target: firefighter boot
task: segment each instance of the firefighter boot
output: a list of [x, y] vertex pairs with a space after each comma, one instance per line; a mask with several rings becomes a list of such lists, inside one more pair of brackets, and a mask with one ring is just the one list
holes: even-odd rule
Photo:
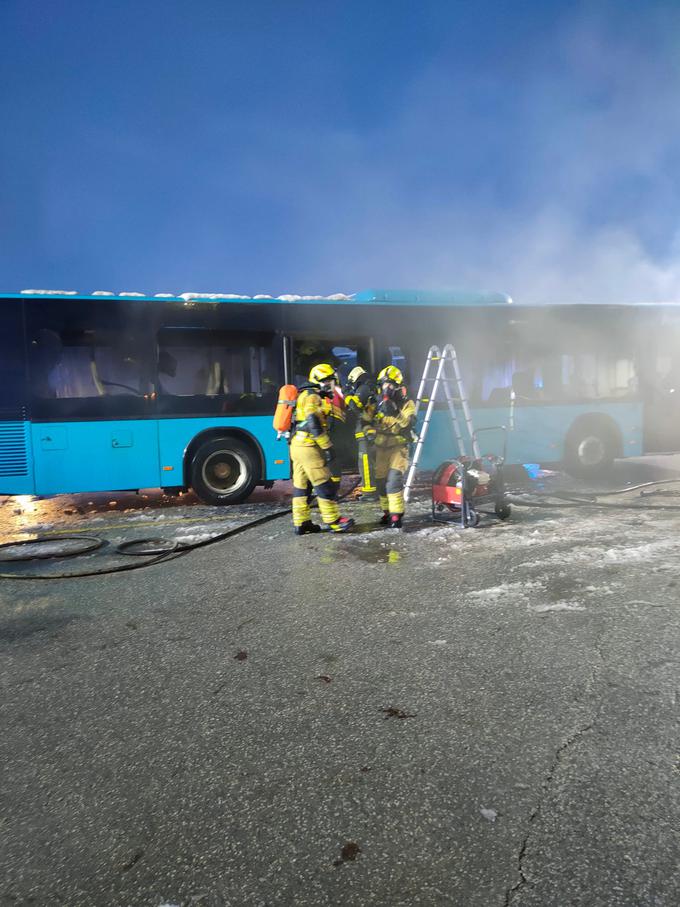
[[294, 531], [295, 535], [300, 536], [307, 534], [312, 534], [317, 533], [322, 531], [320, 526], [314, 523], [310, 520], [304, 522], [300, 525], [294, 527]]
[[390, 514], [388, 510], [385, 510], [382, 515], [378, 521], [378, 525], [384, 526], [388, 526], [390, 523]]
[[403, 514], [399, 513], [394, 513], [389, 516], [389, 524], [390, 528], [395, 529], [402, 529], [402, 520]]
[[328, 524], [331, 532], [340, 533], [348, 531], [354, 524], [354, 519], [347, 517], [339, 517], [335, 522]]

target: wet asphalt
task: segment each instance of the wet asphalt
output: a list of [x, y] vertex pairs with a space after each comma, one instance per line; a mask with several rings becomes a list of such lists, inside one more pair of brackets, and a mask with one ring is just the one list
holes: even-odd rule
[[[680, 904], [680, 602], [679, 511], [649, 508], [680, 506], [680, 496], [641, 498], [633, 492], [607, 500], [641, 509], [515, 508], [510, 521], [484, 520], [477, 530], [432, 525], [423, 501], [412, 506], [402, 534], [374, 528], [375, 506], [352, 500], [344, 508], [359, 524], [352, 535], [293, 537], [287, 515], [154, 567], [79, 579], [0, 581], [0, 762], [3, 766], [1, 904], [220, 907], [224, 905], [399, 905], [669, 907]], [[226, 514], [187, 499], [82, 497], [40, 502], [5, 500], [0, 506], [4, 538], [31, 538], [31, 531], [98, 535], [111, 543], [86, 557], [0, 565], [4, 571], [49, 573], [97, 569], [130, 561], [115, 553], [114, 542], [151, 535], [196, 540], [286, 507], [285, 495], [261, 495]], [[616, 486], [663, 474], [652, 464], [619, 465], [610, 482]]]

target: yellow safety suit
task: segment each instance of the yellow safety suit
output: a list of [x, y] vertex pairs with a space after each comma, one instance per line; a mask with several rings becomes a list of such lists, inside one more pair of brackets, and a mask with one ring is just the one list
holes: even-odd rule
[[380, 505], [383, 511], [402, 516], [405, 509], [403, 490], [404, 475], [409, 467], [409, 445], [412, 439], [412, 429], [415, 419], [415, 403], [408, 398], [403, 401], [394, 415], [382, 415], [378, 412], [375, 420], [376, 436], [375, 440], [376, 450], [376, 462], [375, 466], [376, 482], [380, 498]]
[[337, 494], [337, 484], [333, 482], [329, 466], [333, 448], [328, 432], [328, 422], [330, 411], [330, 404], [319, 395], [315, 386], [302, 387], [297, 400], [295, 414], [295, 426], [290, 445], [290, 453], [292, 464], [293, 494], [292, 505], [294, 527], [298, 527], [311, 520], [310, 501], [312, 490], [317, 496], [322, 520], [332, 528], [340, 519], [339, 509], [335, 498]]

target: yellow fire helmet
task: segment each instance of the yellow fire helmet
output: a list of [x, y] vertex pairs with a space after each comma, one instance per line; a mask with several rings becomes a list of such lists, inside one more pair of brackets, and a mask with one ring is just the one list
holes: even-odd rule
[[385, 382], [391, 382], [398, 386], [403, 385], [403, 381], [404, 381], [402, 373], [396, 366], [390, 365], [381, 370], [378, 374], [377, 379], [378, 383], [381, 384]]
[[336, 378], [335, 368], [331, 365], [326, 363], [316, 365], [312, 368], [309, 374], [309, 382], [316, 384], [320, 384], [325, 381]]

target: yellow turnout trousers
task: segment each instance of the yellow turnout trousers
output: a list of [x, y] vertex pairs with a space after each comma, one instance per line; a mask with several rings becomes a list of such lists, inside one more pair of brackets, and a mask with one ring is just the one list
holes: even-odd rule
[[375, 469], [376, 483], [380, 497], [380, 506], [384, 511], [388, 511], [392, 514], [403, 514], [405, 510], [403, 491], [404, 474], [407, 472], [409, 464], [408, 447], [404, 445], [391, 447], [381, 446], [376, 446], [376, 454]]
[[311, 519], [310, 502], [312, 492], [316, 494], [322, 521], [329, 525], [336, 524], [340, 517], [339, 509], [335, 499], [337, 492], [337, 483], [333, 482], [330, 470], [318, 445], [314, 444], [304, 443], [304, 439], [296, 440], [294, 436], [290, 446], [292, 466], [293, 493], [292, 506], [294, 527], [300, 526]]

